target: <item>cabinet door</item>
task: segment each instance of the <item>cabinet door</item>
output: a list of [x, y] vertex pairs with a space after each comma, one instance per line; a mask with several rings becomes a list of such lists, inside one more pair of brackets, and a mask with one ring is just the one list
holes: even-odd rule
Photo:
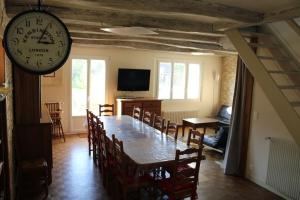
[[133, 108], [136, 107], [141, 107], [142, 109], [142, 103], [140, 102], [123, 102], [122, 107], [122, 114], [125, 115], [129, 115], [131, 116], [133, 112]]
[[147, 101], [143, 102], [143, 109], [147, 110], [156, 114], [159, 115], [161, 114], [161, 101]]

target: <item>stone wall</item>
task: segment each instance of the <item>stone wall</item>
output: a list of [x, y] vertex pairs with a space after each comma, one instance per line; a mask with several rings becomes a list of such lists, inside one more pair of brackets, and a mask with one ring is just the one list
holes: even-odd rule
[[236, 72], [237, 62], [237, 56], [227, 56], [222, 58], [222, 66], [221, 81], [220, 100], [220, 105], [232, 105], [233, 98], [235, 85]]

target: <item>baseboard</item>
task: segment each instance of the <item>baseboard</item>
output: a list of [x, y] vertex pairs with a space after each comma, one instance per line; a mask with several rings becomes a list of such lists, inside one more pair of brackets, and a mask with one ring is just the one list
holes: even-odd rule
[[260, 186], [273, 193], [287, 200], [294, 200], [290, 198], [279, 192], [275, 189], [265, 183], [258, 179], [249, 175], [248, 174], [246, 178], [252, 182]]

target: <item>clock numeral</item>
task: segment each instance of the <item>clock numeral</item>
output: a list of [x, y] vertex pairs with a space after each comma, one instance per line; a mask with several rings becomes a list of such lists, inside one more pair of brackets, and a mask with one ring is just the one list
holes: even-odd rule
[[31, 25], [31, 24], [30, 20], [26, 20], [25, 23], [26, 27], [30, 27]]
[[40, 68], [42, 64], [41, 60], [37, 60], [37, 62], [36, 63], [38, 68]]
[[53, 58], [49, 58], [49, 60], [48, 64], [52, 64], [53, 62]]
[[43, 19], [41, 17], [37, 17], [36, 20], [36, 24], [38, 25], [42, 25], [43, 23]]
[[17, 49], [17, 54], [19, 55], [23, 55], [23, 52], [19, 49]]
[[58, 57], [62, 56], [61, 52], [59, 51], [57, 51], [57, 56], [60, 56]]
[[18, 45], [19, 43], [19, 39], [18, 38], [13, 38], [11, 41], [14, 45]]
[[61, 37], [62, 35], [62, 31], [56, 31], [56, 37]]
[[59, 41], [59, 47], [63, 47], [64, 45], [63, 41]]
[[30, 57], [26, 57], [26, 64], [29, 64]]
[[17, 34], [23, 34], [24, 30], [22, 27], [18, 27], [17, 30]]

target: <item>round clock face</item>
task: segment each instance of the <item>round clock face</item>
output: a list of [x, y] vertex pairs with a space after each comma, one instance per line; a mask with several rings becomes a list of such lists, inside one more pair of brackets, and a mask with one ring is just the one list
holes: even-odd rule
[[38, 74], [45, 74], [50, 73], [56, 70], [64, 64], [70, 54], [71, 42], [70, 35], [66, 27], [58, 18], [51, 14], [44, 11], [28, 11], [19, 14], [10, 21], [5, 30], [4, 37], [4, 47], [9, 58], [18, 66], [30, 72]]

